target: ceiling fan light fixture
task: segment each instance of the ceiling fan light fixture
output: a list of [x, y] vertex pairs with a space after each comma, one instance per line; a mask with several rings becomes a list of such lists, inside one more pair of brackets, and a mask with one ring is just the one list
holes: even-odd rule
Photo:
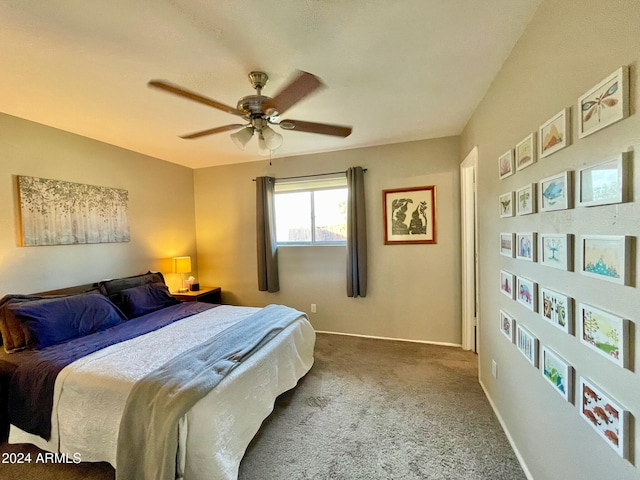
[[239, 149], [244, 150], [246, 145], [253, 136], [253, 131], [252, 127], [246, 127], [230, 135], [230, 137], [234, 143]]
[[268, 156], [270, 155], [272, 151], [267, 145], [267, 143], [264, 137], [262, 132], [260, 132], [258, 136], [258, 151], [259, 155], [264, 156]]
[[260, 138], [264, 139], [265, 144], [268, 149], [272, 151], [276, 150], [282, 145], [283, 141], [283, 137], [278, 133], [271, 128], [267, 126], [262, 129]]

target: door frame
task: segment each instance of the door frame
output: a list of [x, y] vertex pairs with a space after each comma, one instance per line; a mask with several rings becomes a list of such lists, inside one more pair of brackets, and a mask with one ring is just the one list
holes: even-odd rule
[[478, 148], [476, 145], [460, 164], [461, 200], [461, 242], [462, 250], [461, 254], [462, 282], [462, 349], [478, 352], [478, 325], [479, 321], [477, 247], [477, 198], [476, 187], [478, 156]]

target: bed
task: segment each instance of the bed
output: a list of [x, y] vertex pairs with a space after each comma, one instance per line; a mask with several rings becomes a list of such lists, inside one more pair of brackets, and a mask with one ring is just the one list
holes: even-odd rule
[[11, 422], [9, 443], [31, 443], [46, 451], [66, 454], [69, 458], [88, 462], [107, 461], [116, 469], [116, 479], [135, 478], [234, 479], [247, 446], [273, 408], [275, 397], [294, 387], [312, 366], [315, 334], [305, 314], [276, 304], [261, 308], [176, 302], [169, 294], [161, 274], [151, 273], [96, 284], [87, 289], [67, 289], [43, 295], [7, 296], [0, 303], [0, 330], [5, 350], [0, 357], [0, 371], [9, 396], [2, 401]]

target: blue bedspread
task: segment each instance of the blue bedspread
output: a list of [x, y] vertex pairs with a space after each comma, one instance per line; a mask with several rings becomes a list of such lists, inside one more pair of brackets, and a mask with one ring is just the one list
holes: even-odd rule
[[23, 351], [10, 355], [10, 363], [17, 365], [11, 377], [8, 401], [9, 422], [23, 430], [49, 440], [51, 433], [51, 418], [55, 381], [58, 374], [63, 368], [78, 359], [111, 345], [128, 340], [163, 327], [179, 320], [212, 308], [217, 305], [198, 302], [190, 302], [174, 305], [148, 314], [96, 333], [38, 350]]

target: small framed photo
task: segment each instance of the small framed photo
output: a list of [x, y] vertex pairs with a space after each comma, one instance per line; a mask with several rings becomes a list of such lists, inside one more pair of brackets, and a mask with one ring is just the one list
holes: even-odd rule
[[537, 234], [534, 232], [528, 232], [524, 233], [516, 233], [516, 242], [515, 246], [516, 250], [516, 258], [519, 259], [534, 262], [536, 261], [536, 252]]
[[538, 340], [531, 332], [517, 322], [516, 327], [516, 345], [518, 349], [533, 366], [537, 368], [538, 360]]
[[514, 150], [510, 149], [498, 158], [499, 172], [499, 178], [503, 179], [512, 175], [515, 173], [514, 168], [514, 160], [513, 151]]
[[630, 250], [631, 236], [595, 235], [582, 235], [581, 240], [582, 251], [581, 254], [581, 267], [580, 272], [584, 275], [623, 285], [630, 285]]
[[511, 343], [513, 343], [515, 338], [515, 321], [513, 317], [506, 312], [500, 309], [500, 331], [508, 338]]
[[383, 200], [385, 235], [385, 244], [436, 244], [436, 186], [427, 186], [387, 190], [383, 190]]
[[626, 169], [627, 161], [627, 155], [622, 153], [614, 157], [598, 163], [584, 167], [578, 171], [577, 188], [577, 204], [581, 207], [586, 207], [622, 203], [628, 201], [628, 182]]
[[570, 145], [571, 141], [570, 134], [571, 130], [570, 125], [570, 108], [565, 108], [539, 127], [538, 136], [539, 143], [538, 148], [540, 158], [544, 158]]
[[500, 233], [500, 254], [509, 257], [513, 258], [515, 253], [515, 233]]
[[586, 378], [580, 377], [579, 393], [581, 397], [578, 403], [580, 407], [580, 415], [617, 454], [623, 458], [628, 458], [628, 412], [599, 387]]
[[536, 162], [536, 148], [535, 133], [531, 133], [524, 139], [515, 146], [515, 158], [516, 170], [521, 170], [531, 165]]
[[585, 137], [625, 118], [629, 115], [629, 101], [628, 66], [622, 66], [580, 97], [577, 104], [578, 120], [578, 134], [579, 138]]
[[573, 334], [573, 299], [565, 295], [541, 286], [539, 290], [540, 304], [539, 312], [544, 319], [561, 330], [568, 334]]
[[573, 259], [573, 235], [569, 234], [556, 234], [542, 233], [538, 235], [540, 239], [539, 256], [539, 263], [550, 267], [568, 271], [573, 269], [572, 261]]
[[510, 217], [514, 216], [515, 212], [514, 207], [514, 192], [508, 192], [499, 196], [499, 212], [501, 218]]
[[567, 402], [572, 402], [573, 398], [573, 368], [563, 359], [552, 350], [545, 345], [541, 345], [541, 369], [542, 375]]
[[614, 363], [621, 367], [626, 368], [628, 364], [628, 349], [629, 321], [611, 313], [607, 312], [586, 304], [580, 302], [579, 309], [579, 336], [582, 343]]
[[515, 275], [507, 271], [501, 270], [500, 273], [500, 289], [503, 294], [512, 299], [516, 298], [515, 297], [515, 290], [514, 286], [515, 282]]
[[536, 199], [535, 192], [536, 194], [536, 184], [532, 183], [523, 187], [515, 191], [516, 203], [516, 212], [517, 216], [530, 214], [535, 213]]
[[539, 181], [539, 206], [541, 212], [545, 212], [572, 208], [573, 193], [572, 192], [572, 171], [567, 171], [548, 177]]
[[537, 284], [531, 280], [521, 277], [517, 277], [516, 288], [516, 300], [530, 310], [535, 312], [537, 308]]

